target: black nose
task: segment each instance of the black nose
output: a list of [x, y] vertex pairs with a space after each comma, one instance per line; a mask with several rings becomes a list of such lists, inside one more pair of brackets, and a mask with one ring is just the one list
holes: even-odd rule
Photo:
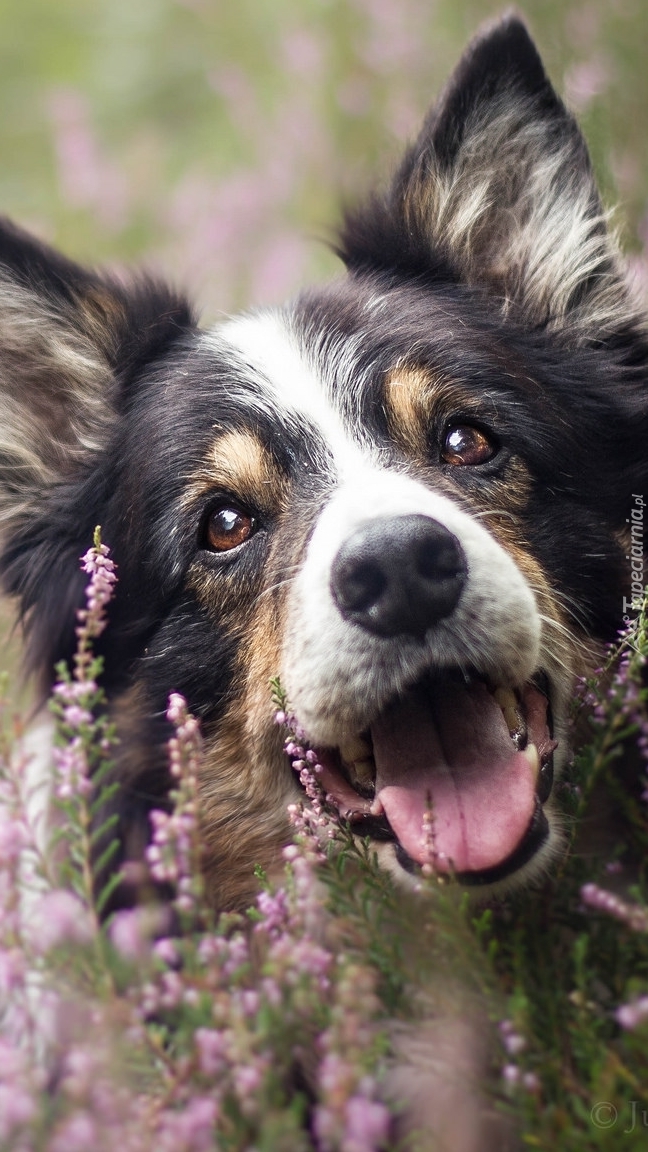
[[466, 560], [458, 540], [443, 525], [424, 515], [414, 514], [383, 519], [377, 518], [365, 523], [343, 544], [333, 562], [330, 586], [333, 597], [343, 617], [368, 631], [383, 636], [406, 634], [422, 638], [430, 627], [453, 611], [459, 599], [467, 574]]

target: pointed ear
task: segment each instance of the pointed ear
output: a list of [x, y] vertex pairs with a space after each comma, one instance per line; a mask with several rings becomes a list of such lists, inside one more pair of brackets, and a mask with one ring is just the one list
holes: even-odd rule
[[[116, 433], [121, 412], [145, 367], [160, 358], [194, 324], [187, 302], [157, 283], [144, 279], [129, 284], [83, 269], [0, 218], [0, 575], [5, 591], [21, 596], [23, 618], [38, 601], [39, 621], [32, 621], [32, 635], [47, 625], [51, 633], [68, 629], [84, 585], [77, 560], [90, 543], [94, 525], [102, 521], [112, 488], [107, 446]], [[57, 650], [58, 639], [46, 642], [32, 636], [35, 663], [45, 649]]]
[[443, 277], [484, 288], [499, 299], [503, 311], [519, 307], [532, 323], [573, 326], [585, 338], [614, 333], [629, 310], [627, 292], [615, 244], [608, 233], [586, 146], [576, 123], [553, 90], [534, 45], [522, 21], [510, 15], [477, 37], [462, 59], [439, 103], [432, 109], [415, 144], [409, 149], [389, 191], [345, 218], [340, 251], [350, 269], [375, 268], [427, 279]]
[[78, 479], [90, 468], [109, 437], [129, 385], [146, 363], [155, 359], [193, 323], [187, 303], [163, 287], [145, 279], [126, 285], [78, 266], [8, 222], [0, 219], [0, 533], [5, 539], [9, 529], [31, 515], [47, 493], [60, 484]]

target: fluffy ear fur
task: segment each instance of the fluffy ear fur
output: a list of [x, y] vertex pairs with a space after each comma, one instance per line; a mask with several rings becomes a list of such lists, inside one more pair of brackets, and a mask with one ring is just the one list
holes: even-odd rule
[[193, 323], [187, 303], [165, 288], [143, 281], [128, 285], [81, 268], [7, 222], [0, 220], [0, 570], [5, 591], [22, 596], [22, 614], [27, 617], [32, 604], [66, 592], [69, 603], [52, 602], [40, 617], [58, 618], [65, 627], [82, 591], [77, 559], [92, 537], [93, 525], [102, 520], [102, 506], [110, 487], [105, 448], [117, 431], [119, 414], [142, 367], [159, 357]]
[[553, 90], [524, 24], [514, 14], [479, 35], [464, 55], [439, 103], [432, 109], [415, 144], [409, 149], [390, 189], [358, 211], [347, 214], [339, 251], [351, 269], [378, 268], [424, 279], [449, 279], [484, 288], [501, 301], [502, 311], [522, 309], [526, 322], [566, 328], [578, 339], [620, 338], [619, 328], [635, 322], [615, 245], [608, 232], [586, 146], [576, 123]]

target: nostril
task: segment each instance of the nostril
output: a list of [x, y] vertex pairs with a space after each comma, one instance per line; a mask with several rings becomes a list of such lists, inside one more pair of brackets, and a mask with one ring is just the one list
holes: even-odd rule
[[454, 537], [450, 536], [447, 542], [436, 539], [423, 539], [416, 550], [414, 564], [416, 572], [424, 578], [435, 581], [448, 577], [453, 577], [463, 568], [462, 557]]
[[350, 559], [345, 563], [341, 563], [337, 577], [337, 598], [339, 606], [349, 611], [365, 611], [378, 601], [385, 590], [387, 582], [385, 574], [377, 564], [367, 561], [363, 562]]

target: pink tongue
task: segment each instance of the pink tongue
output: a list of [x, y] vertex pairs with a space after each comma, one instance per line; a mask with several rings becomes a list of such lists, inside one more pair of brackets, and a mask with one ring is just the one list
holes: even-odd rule
[[[476, 682], [469, 687], [459, 684], [445, 684], [443, 689], [429, 694], [417, 689], [382, 713], [371, 729], [376, 770], [376, 796], [380, 800], [393, 831], [410, 858], [421, 864], [431, 862], [437, 870], [463, 872], [488, 870], [503, 862], [520, 845], [534, 814], [536, 782], [526, 756], [514, 748], [501, 709], [484, 684]], [[429, 809], [433, 817], [433, 858], [423, 836], [423, 816]]]

